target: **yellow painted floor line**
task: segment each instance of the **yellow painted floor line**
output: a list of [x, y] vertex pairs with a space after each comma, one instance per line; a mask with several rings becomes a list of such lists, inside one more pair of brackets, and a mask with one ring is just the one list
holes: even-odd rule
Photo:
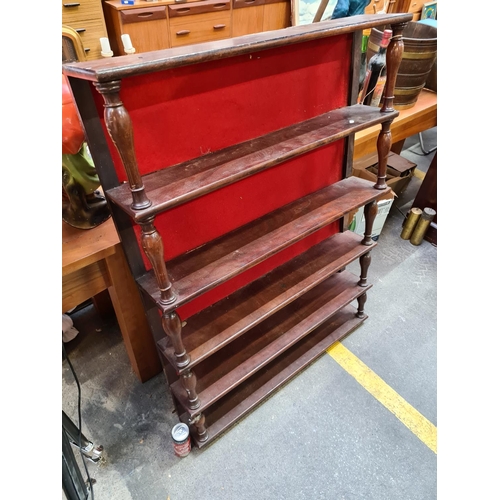
[[437, 429], [432, 423], [416, 410], [388, 385], [375, 373], [344, 346], [339, 342], [335, 342], [327, 351], [329, 355], [372, 395], [391, 412], [426, 445], [437, 454]]
[[418, 169], [415, 169], [414, 172], [414, 176], [421, 180], [423, 180], [426, 174], [426, 173]]

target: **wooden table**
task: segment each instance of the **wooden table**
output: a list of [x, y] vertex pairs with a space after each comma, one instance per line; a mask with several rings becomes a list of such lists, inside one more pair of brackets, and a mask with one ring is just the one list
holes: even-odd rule
[[108, 289], [132, 368], [140, 381], [144, 382], [160, 372], [162, 368], [153, 338], [148, 325], [140, 295], [130, 271], [112, 220], [108, 219], [105, 223], [90, 230], [82, 230], [74, 228], [62, 221], [62, 309], [63, 313]]
[[[437, 94], [427, 89], [423, 89], [420, 94], [415, 106], [409, 109], [401, 110], [399, 115], [393, 122], [391, 126], [393, 148], [391, 148], [395, 153], [400, 153], [403, 141], [407, 138], [424, 131], [437, 126]], [[355, 134], [354, 151], [353, 159], [356, 160], [366, 155], [373, 153], [377, 151], [376, 144], [380, 130], [380, 126], [378, 125], [362, 131]]]

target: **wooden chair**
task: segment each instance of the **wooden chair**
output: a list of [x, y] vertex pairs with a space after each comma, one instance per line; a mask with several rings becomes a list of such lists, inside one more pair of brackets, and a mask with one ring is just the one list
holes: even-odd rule
[[86, 61], [86, 55], [83, 43], [79, 35], [76, 30], [66, 25], [62, 25], [62, 62]]

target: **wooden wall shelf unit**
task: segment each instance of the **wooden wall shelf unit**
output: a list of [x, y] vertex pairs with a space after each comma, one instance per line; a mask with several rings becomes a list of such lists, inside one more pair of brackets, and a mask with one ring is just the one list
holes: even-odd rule
[[[63, 64], [63, 73], [68, 76], [86, 132], [87, 138], [124, 250], [146, 308], [147, 315], [180, 420], [189, 424], [194, 443], [201, 447], [212, 441], [325, 351], [328, 346], [350, 333], [367, 318], [364, 310], [373, 242], [371, 235], [378, 198], [389, 190], [385, 183], [387, 158], [391, 145], [391, 123], [399, 114], [393, 108], [392, 92], [403, 49], [402, 31], [412, 16], [408, 14], [357, 16], [218, 41], [91, 62]], [[388, 81], [382, 109], [356, 105], [361, 34], [364, 28], [391, 24], [394, 35], [388, 50]], [[376, 184], [350, 175], [355, 133], [375, 125], [379, 127], [378, 150], [379, 172]], [[341, 222], [346, 213], [363, 206], [367, 222], [364, 237], [342, 229]], [[345, 271], [345, 266], [359, 258], [360, 276]]]
[[284, 28], [291, 25], [290, 9], [290, 0], [186, 0], [179, 2], [172, 0], [160, 0], [153, 2], [139, 0], [133, 5], [124, 5], [118, 0], [110, 0], [103, 3], [111, 47], [115, 55], [126, 55], [120, 38], [122, 34], [129, 34], [137, 53], [224, 39], [242, 35]]

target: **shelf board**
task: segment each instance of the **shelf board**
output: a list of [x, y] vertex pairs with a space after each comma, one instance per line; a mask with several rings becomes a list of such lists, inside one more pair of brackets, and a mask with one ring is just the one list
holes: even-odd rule
[[193, 417], [204, 411], [214, 403], [265, 366], [330, 318], [337, 312], [368, 290], [371, 286], [363, 287], [358, 286], [359, 278], [346, 270], [333, 275], [282, 309], [199, 364], [195, 371], [197, 382], [196, 386], [201, 405], [195, 410], [190, 410], [186, 392], [179, 379], [171, 384], [172, 393], [189, 415]]
[[[200, 448], [211, 443], [225, 431], [267, 398], [320, 356], [335, 342], [344, 338], [361, 324], [367, 317], [361, 319], [355, 316], [356, 309], [349, 305], [337, 313], [329, 320], [293, 346], [262, 369], [214, 404], [204, 412], [206, 425], [208, 432], [208, 439], [204, 442], [200, 442], [193, 436], [194, 444]], [[179, 418], [189, 425], [189, 415], [185, 412]]]
[[197, 297], [261, 262], [282, 250], [358, 208], [388, 192], [390, 188], [383, 190], [374, 189], [373, 182], [356, 177], [350, 177], [306, 196], [181, 256], [165, 263], [177, 297], [174, 303], [167, 305], [161, 304], [159, 289], [152, 269], [136, 281], [157, 305], [162, 312], [169, 312]]
[[[177, 372], [180, 373], [192, 368], [249, 330], [298, 298], [354, 260], [371, 250], [373, 246], [361, 245], [362, 236], [348, 231], [336, 234], [316, 245], [300, 255], [206, 309], [189, 318], [182, 330], [183, 343], [190, 357], [190, 364]], [[175, 354], [166, 336], [158, 342], [158, 348], [165, 358], [175, 367]]]
[[316, 117], [251, 140], [142, 176], [145, 192], [153, 204], [147, 208], [139, 210], [131, 209], [132, 198], [128, 183], [123, 184], [107, 191], [107, 196], [138, 223], [162, 212], [216, 190], [278, 164], [372, 126], [395, 118], [399, 112], [380, 113], [379, 108], [360, 105], [355, 105], [334, 110]]

